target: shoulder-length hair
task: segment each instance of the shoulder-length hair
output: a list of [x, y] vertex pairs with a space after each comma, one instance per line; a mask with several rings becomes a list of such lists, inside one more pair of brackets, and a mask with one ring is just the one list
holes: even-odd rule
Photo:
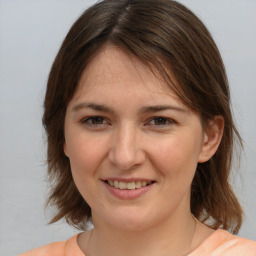
[[214, 229], [221, 227], [237, 234], [242, 222], [242, 209], [232, 190], [229, 180], [233, 153], [234, 140], [236, 140], [242, 145], [241, 139], [233, 121], [230, 105], [230, 95], [228, 82], [223, 62], [217, 47], [207, 29], [197, 16], [175, 0], [105, 0], [97, 3], [85, 11], [73, 25], [65, 38], [53, 63], [49, 76], [45, 98], [43, 122], [47, 134], [48, 148], [47, 156], [49, 177], [51, 182], [51, 192], [47, 204], [56, 206], [57, 211], [51, 223], [55, 222], [63, 218], [70, 224], [80, 229], [85, 229], [88, 222], [91, 218], [91, 209], [79, 193], [72, 178], [69, 160], [65, 155], [63, 149], [64, 139], [64, 122], [66, 109], [76, 90], [82, 73], [91, 59], [104, 44], [110, 43], [119, 47], [128, 54], [134, 56], [142, 62], [150, 67], [154, 73], [164, 80], [171, 90], [175, 92], [183, 103], [191, 109], [199, 113], [204, 129], [214, 116], [221, 115], [225, 122], [222, 141], [215, 155], [208, 161], [204, 163], [199, 163], [191, 187], [191, 213], [202, 222], [207, 222], [210, 227]]

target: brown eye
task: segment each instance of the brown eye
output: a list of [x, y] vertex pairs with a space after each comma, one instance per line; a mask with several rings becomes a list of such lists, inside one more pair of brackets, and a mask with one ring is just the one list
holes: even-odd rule
[[95, 117], [91, 118], [91, 120], [92, 124], [96, 125], [99, 124], [103, 124], [104, 120], [104, 118], [100, 117]]
[[154, 118], [153, 121], [155, 125], [166, 125], [168, 121], [166, 118], [158, 117], [160, 118]]
[[168, 126], [176, 122], [172, 120], [173, 119], [162, 117], [155, 117], [151, 119], [148, 123], [148, 125], [153, 126], [157, 126], [161, 127]]
[[107, 120], [106, 122], [105, 118], [98, 116], [92, 116], [94, 117], [90, 117], [83, 120], [82, 123], [85, 124], [96, 126], [101, 125], [107, 124]]

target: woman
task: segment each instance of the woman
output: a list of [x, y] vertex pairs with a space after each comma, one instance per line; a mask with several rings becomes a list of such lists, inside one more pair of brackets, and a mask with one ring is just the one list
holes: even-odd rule
[[228, 82], [220, 54], [209, 32], [198, 18], [190, 11], [179, 3], [169, 0], [105, 0], [96, 4], [84, 12], [71, 28], [65, 39], [53, 64], [48, 80], [43, 121], [48, 138], [48, 172], [53, 185], [48, 204], [58, 207], [52, 223], [64, 218], [71, 225], [84, 231], [91, 220], [95, 228], [77, 235], [65, 242], [53, 243], [20, 255], [74, 255], [79, 256], [124, 255], [194, 255], [256, 255], [256, 243], [236, 236], [242, 223], [242, 209], [229, 183], [234, 141], [243, 144], [232, 120]]

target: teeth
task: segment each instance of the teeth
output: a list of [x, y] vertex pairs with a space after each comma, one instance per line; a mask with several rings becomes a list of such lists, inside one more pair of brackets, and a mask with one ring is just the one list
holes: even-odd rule
[[146, 186], [147, 184], [147, 182], [146, 181], [142, 181], [141, 184], [142, 186]]
[[127, 184], [127, 189], [131, 189], [129, 190], [135, 189], [135, 182], [130, 182], [128, 183]]
[[119, 182], [119, 188], [122, 189], [127, 189], [127, 184], [124, 182]]
[[113, 185], [115, 186], [113, 187], [119, 188], [119, 182], [115, 180]]
[[135, 183], [135, 187], [138, 188], [140, 188], [142, 185], [140, 181], [136, 181]]
[[152, 181], [146, 182], [148, 181], [138, 181], [126, 182], [120, 181], [120, 182], [116, 180], [112, 181], [114, 180], [109, 180], [107, 181], [110, 186], [120, 189], [125, 189], [132, 190], [147, 186], [148, 185], [152, 183]]

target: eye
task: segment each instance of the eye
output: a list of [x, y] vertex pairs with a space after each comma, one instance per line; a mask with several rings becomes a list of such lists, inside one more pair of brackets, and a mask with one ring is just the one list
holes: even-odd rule
[[83, 125], [84, 124], [87, 124], [93, 126], [99, 126], [104, 125], [108, 123], [104, 117], [98, 116], [91, 116], [93, 117], [89, 117], [82, 120]]
[[161, 117], [155, 117], [151, 119], [150, 119], [148, 123], [149, 125], [158, 126], [167, 126], [172, 124], [176, 122], [175, 121], [169, 118]]

